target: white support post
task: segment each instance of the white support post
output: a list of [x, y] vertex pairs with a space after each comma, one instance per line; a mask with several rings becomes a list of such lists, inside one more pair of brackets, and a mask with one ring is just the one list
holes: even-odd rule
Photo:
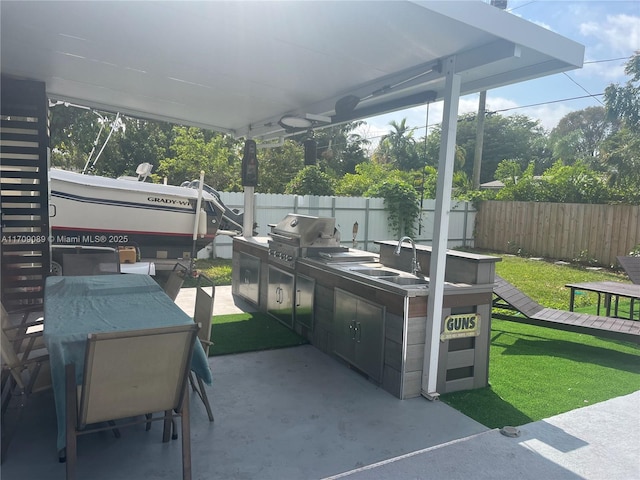
[[255, 197], [254, 193], [256, 188], [252, 186], [244, 186], [244, 202], [243, 225], [243, 235], [245, 238], [249, 238], [253, 236], [254, 212]]
[[[194, 226], [193, 232], [192, 243], [191, 267], [195, 267], [195, 260], [197, 253], [196, 246], [199, 230], [201, 210], [203, 192], [204, 178], [205, 172], [201, 169], [199, 180], [198, 195], [196, 203]], [[206, 234], [206, 230], [204, 233]]]
[[430, 264], [430, 280], [427, 310], [427, 326], [425, 340], [425, 350], [421, 388], [423, 396], [431, 400], [438, 399], [437, 381], [441, 326], [442, 320], [443, 298], [446, 263], [446, 258], [450, 212], [452, 182], [454, 167], [458, 108], [461, 82], [460, 75], [455, 73], [455, 57], [450, 57], [443, 64], [445, 75], [444, 107], [440, 148], [435, 209], [433, 243]]

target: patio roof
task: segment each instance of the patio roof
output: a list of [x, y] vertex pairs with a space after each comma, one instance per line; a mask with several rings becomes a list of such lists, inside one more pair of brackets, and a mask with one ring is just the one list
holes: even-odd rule
[[[0, 2], [1, 74], [45, 82], [49, 98], [146, 118], [198, 126], [246, 138], [277, 138], [289, 133], [280, 121], [285, 114], [307, 119], [315, 127], [346, 122], [437, 100], [444, 100], [427, 317], [435, 320], [426, 333], [422, 384], [425, 397], [435, 398], [446, 254], [459, 96], [581, 67], [585, 47], [481, 1], [281, 2], [187, 2], [153, 1], [131, 2], [30, 2], [7, 0]], [[253, 187], [245, 187], [244, 232], [253, 231]]]
[[263, 2], [241, 1], [187, 2], [179, 1], [106, 2], [10, 1], [1, 2], [1, 69], [3, 74], [45, 82], [49, 98], [139, 117], [202, 127], [241, 137], [270, 138], [286, 134], [278, 122], [284, 114], [311, 115], [315, 125], [326, 125], [317, 115], [334, 124], [444, 98], [445, 78], [441, 62], [456, 55], [456, 73], [461, 76], [461, 95], [488, 89], [583, 66], [583, 46], [483, 2], [325, 2]]

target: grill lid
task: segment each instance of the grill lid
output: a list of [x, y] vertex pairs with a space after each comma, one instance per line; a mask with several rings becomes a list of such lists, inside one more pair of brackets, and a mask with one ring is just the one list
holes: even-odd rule
[[272, 238], [282, 239], [282, 237], [297, 241], [300, 247], [326, 246], [339, 244], [339, 237], [335, 228], [335, 219], [328, 217], [318, 217], [295, 214], [288, 214], [279, 222], [271, 227]]

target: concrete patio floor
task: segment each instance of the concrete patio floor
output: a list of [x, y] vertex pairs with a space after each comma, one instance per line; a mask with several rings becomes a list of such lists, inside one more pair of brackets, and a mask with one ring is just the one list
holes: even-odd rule
[[[193, 479], [264, 479], [285, 480], [339, 478], [370, 480], [377, 479], [574, 479], [581, 478], [630, 480], [640, 478], [639, 429], [640, 392], [518, 427], [522, 436], [512, 439], [477, 423], [442, 402], [430, 402], [423, 398], [399, 400], [308, 344], [298, 347], [209, 358], [215, 383], [208, 389], [216, 421], [209, 423], [203, 406], [195, 395], [191, 399], [191, 431]], [[149, 433], [141, 426], [123, 429], [120, 440], [107, 431], [78, 438], [78, 479], [98, 480], [181, 479], [180, 441], [161, 443], [162, 425], [156, 422]], [[29, 398], [0, 471], [3, 480], [65, 479], [65, 465], [58, 463], [55, 448], [56, 426], [52, 395], [47, 393]], [[225, 287], [216, 288], [216, 315], [250, 307], [234, 303]], [[181, 293], [183, 308], [189, 310], [188, 292]], [[7, 414], [16, 415], [13, 407]]]

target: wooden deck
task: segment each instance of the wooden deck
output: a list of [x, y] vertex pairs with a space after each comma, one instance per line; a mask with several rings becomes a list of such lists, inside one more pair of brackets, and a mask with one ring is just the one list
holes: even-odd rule
[[512, 321], [569, 331], [640, 344], [640, 321], [599, 316], [548, 308], [543, 307], [520, 290], [496, 274], [496, 285], [493, 291], [497, 298], [493, 302], [494, 307], [506, 309], [522, 314], [521, 316], [515, 314], [511, 315], [499, 313], [493, 313], [494, 317]]

